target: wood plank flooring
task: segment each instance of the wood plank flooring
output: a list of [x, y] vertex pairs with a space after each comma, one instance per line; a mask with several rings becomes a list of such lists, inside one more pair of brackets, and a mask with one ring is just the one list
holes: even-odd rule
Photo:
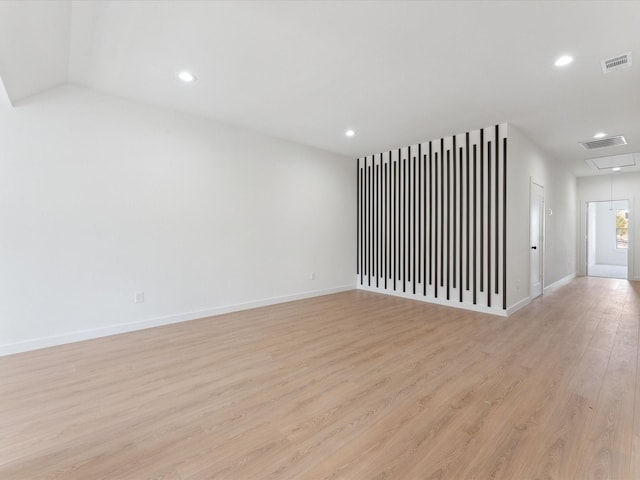
[[185, 480], [208, 479], [606, 479], [640, 479], [640, 397], [638, 343], [640, 315], [640, 283], [582, 276], [559, 290], [539, 299], [507, 319], [361, 291], [347, 292], [0, 358], [0, 478], [4, 480], [70, 479]]

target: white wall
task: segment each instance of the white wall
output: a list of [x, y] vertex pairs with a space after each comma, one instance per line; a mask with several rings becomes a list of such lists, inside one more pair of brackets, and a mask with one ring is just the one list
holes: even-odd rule
[[544, 187], [545, 195], [544, 287], [551, 287], [573, 277], [576, 272], [576, 253], [575, 249], [576, 235], [575, 219], [577, 214], [576, 197], [576, 178], [564, 168], [559, 161], [551, 158], [541, 150], [513, 125], [509, 123], [508, 130], [507, 213], [507, 274], [508, 282], [507, 297], [510, 308], [528, 302], [530, 289], [529, 264], [529, 185], [531, 180]]
[[613, 202], [597, 202], [593, 203], [596, 214], [596, 249], [595, 256], [597, 264], [612, 265], [627, 265], [627, 249], [620, 249], [616, 248], [616, 211], [619, 209], [628, 209], [628, 201], [615, 201]]
[[[588, 208], [588, 240], [588, 253], [587, 260], [589, 266], [595, 265], [596, 261], [597, 240], [596, 229], [597, 221], [596, 212], [596, 208]], [[597, 205], [594, 202], [593, 205]]]
[[640, 225], [638, 218], [638, 201], [637, 197], [640, 191], [640, 173], [620, 173], [612, 176], [604, 175], [578, 178], [578, 199], [580, 211], [576, 222], [579, 233], [577, 239], [578, 261], [578, 273], [585, 275], [586, 257], [586, 229], [587, 203], [593, 201], [610, 201], [613, 195], [613, 200], [628, 200], [629, 212], [629, 248], [627, 254], [629, 279], [640, 280], [640, 237], [636, 233]]
[[[0, 109], [0, 354], [13, 352], [198, 317], [227, 310], [355, 287], [355, 160], [342, 157], [202, 119], [107, 96], [68, 85], [30, 99], [11, 109]], [[134, 304], [134, 292], [144, 291], [145, 303]]]

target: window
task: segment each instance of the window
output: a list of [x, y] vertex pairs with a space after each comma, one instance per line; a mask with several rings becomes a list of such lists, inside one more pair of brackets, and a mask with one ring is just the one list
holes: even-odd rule
[[616, 210], [616, 249], [628, 249], [628, 210], [622, 210], [618, 209], [620, 210]]

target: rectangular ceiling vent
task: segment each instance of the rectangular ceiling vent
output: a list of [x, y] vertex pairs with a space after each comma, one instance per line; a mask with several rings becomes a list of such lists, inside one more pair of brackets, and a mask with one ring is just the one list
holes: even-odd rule
[[601, 62], [603, 73], [608, 73], [612, 71], [630, 67], [632, 64], [632, 57], [631, 52], [630, 52], [608, 59], [602, 60]]
[[628, 153], [630, 154], [624, 154], [612, 156], [594, 158], [585, 160], [585, 162], [597, 170], [610, 170], [613, 168], [625, 168], [625, 169], [637, 167], [638, 163], [635, 158], [637, 155], [640, 160], [640, 154]]
[[594, 141], [580, 142], [580, 145], [586, 150], [590, 150], [607, 147], [618, 146], [627, 144], [625, 137], [621, 135], [599, 139]]

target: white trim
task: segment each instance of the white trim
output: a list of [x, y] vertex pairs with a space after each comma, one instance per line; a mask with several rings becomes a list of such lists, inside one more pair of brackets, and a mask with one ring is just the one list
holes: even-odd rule
[[507, 312], [507, 316], [511, 316], [512, 314], [528, 305], [528, 304], [532, 302], [530, 297], [526, 297], [520, 301], [510, 307], [508, 307]]
[[404, 292], [393, 291], [378, 287], [362, 285], [357, 284], [357, 289], [389, 295], [430, 303], [473, 311], [481, 313], [485, 313], [505, 317], [508, 315], [506, 311], [502, 309], [492, 308], [480, 305], [464, 302], [442, 300], [442, 299]]
[[558, 289], [567, 284], [576, 277], [576, 273], [575, 272], [571, 274], [564, 277], [548, 286], [544, 287], [543, 291], [544, 295], [552, 292]]
[[355, 289], [355, 285], [346, 285], [339, 287], [305, 292], [297, 294], [268, 298], [260, 300], [197, 311], [138, 321], [117, 324], [89, 330], [76, 331], [54, 336], [36, 338], [19, 342], [0, 345], [0, 357], [13, 354], [81, 341], [140, 330], [150, 328], [204, 318], [249, 309], [297, 300], [341, 292]]

